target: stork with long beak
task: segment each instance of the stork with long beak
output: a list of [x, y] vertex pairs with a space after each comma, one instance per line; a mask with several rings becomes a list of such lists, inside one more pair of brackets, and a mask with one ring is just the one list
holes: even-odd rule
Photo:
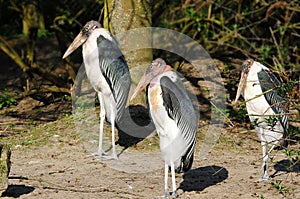
[[68, 56], [81, 45], [83, 46], [82, 52], [84, 64], [87, 76], [91, 84], [97, 93], [100, 103], [100, 121], [99, 140], [98, 151], [93, 154], [101, 157], [106, 154], [102, 148], [103, 127], [105, 116], [107, 121], [111, 123], [112, 133], [112, 156], [105, 156], [106, 159], [117, 159], [117, 155], [115, 147], [115, 127], [120, 121], [124, 113], [130, 87], [131, 83], [131, 79], [127, 63], [119, 47], [117, 42], [107, 29], [101, 28], [100, 24], [96, 21], [88, 21], [86, 24], [71, 44], [63, 56], [63, 59]]
[[[250, 120], [255, 127], [258, 137], [261, 141], [262, 148], [263, 162], [262, 166], [263, 176], [258, 180], [260, 181], [269, 179], [268, 170], [268, 159], [270, 154], [274, 148], [280, 141], [284, 141], [284, 139], [287, 135], [288, 127], [288, 116], [287, 114], [288, 110], [286, 96], [279, 95], [278, 89], [281, 83], [276, 77], [267, 67], [251, 59], [247, 59], [242, 65], [242, 72], [235, 100], [235, 104], [240, 96], [242, 94], [246, 102], [246, 107]], [[267, 152], [267, 147], [269, 148]]]
[[169, 197], [170, 195], [168, 189], [168, 175], [169, 167], [171, 167], [172, 183], [172, 198], [177, 196], [175, 177], [175, 171], [178, 173], [182, 171], [185, 172], [191, 168], [193, 161], [194, 150], [196, 141], [196, 134], [198, 126], [198, 116], [184, 86], [177, 73], [168, 65], [162, 59], [158, 58], [151, 63], [142, 77], [134, 93], [131, 98], [131, 100], [137, 96], [147, 85], [148, 87], [148, 99], [151, 117], [155, 125], [158, 134], [160, 138], [160, 147], [165, 163], [165, 192], [164, 197]]

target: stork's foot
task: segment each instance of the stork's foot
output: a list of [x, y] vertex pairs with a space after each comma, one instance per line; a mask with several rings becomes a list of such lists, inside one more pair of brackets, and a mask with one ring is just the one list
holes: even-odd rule
[[102, 156], [103, 159], [106, 160], [114, 160], [112, 159], [117, 160], [118, 158], [117, 154], [112, 154], [111, 156], [107, 156], [106, 154], [106, 156]]
[[271, 178], [267, 175], [265, 176], [264, 176], [256, 180], [254, 181], [256, 182], [260, 182], [267, 181]]
[[87, 156], [90, 157], [99, 157], [100, 158], [107, 155], [107, 153], [106, 152], [102, 150], [98, 150], [97, 152], [92, 153], [89, 155]]
[[169, 194], [168, 190], [166, 190], [163, 196], [155, 197], [158, 198], [177, 198], [178, 196], [177, 191], [174, 191], [170, 196], [170, 192]]
[[170, 198], [170, 195], [169, 190], [165, 190], [165, 194], [161, 197], [164, 198]]
[[164, 195], [159, 196], [155, 196], [155, 198], [170, 198], [171, 195], [170, 195], [168, 190], [165, 190]]
[[172, 198], [177, 198], [178, 196], [176, 189], [172, 194], [171, 197]]

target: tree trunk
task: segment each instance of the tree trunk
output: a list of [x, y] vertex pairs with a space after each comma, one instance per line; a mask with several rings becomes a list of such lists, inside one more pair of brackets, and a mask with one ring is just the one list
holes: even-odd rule
[[44, 22], [43, 14], [42, 14], [39, 6], [39, 2], [38, 0], [35, 0], [31, 1], [26, 1], [22, 4], [23, 14], [23, 31], [27, 39], [27, 53], [26, 60], [27, 64], [31, 65], [34, 63], [35, 55], [34, 50], [37, 37], [38, 29], [45, 29]]
[[7, 189], [8, 185], [8, 177], [10, 170], [10, 163], [11, 165], [10, 159], [11, 153], [10, 148], [6, 145], [0, 143], [0, 195]]
[[[135, 88], [143, 73], [145, 72], [146, 68], [151, 62], [153, 58], [152, 55], [152, 48], [145, 49], [141, 49], [132, 51], [132, 46], [137, 44], [132, 44], [133, 42], [138, 43], [140, 42], [144, 44], [146, 41], [150, 46], [152, 42], [150, 33], [143, 32], [142, 36], [137, 34], [136, 36], [141, 36], [139, 37], [135, 37], [133, 41], [131, 36], [126, 38], [127, 34], [122, 34], [127, 31], [136, 28], [151, 27], [152, 23], [151, 16], [152, 18], [151, 11], [150, 0], [105, 0], [104, 17], [104, 27], [110, 30], [111, 33], [115, 35], [121, 34], [122, 38], [118, 38], [123, 53], [128, 63], [130, 70], [133, 84]], [[145, 95], [139, 95], [134, 102], [135, 103], [145, 104]]]
[[[40, 26], [44, 29], [44, 19], [42, 13], [40, 12], [39, 5], [39, 1], [37, 0], [33, 0], [31, 1], [24, 1], [22, 4], [22, 14], [23, 32], [26, 38], [26, 56], [25, 63], [30, 67], [34, 66], [35, 60], [35, 54], [34, 50], [38, 34], [38, 30]], [[31, 82], [33, 83], [35, 87], [38, 87], [37, 82], [36, 82], [33, 74], [32, 71], [28, 71], [26, 72], [29, 77]]]

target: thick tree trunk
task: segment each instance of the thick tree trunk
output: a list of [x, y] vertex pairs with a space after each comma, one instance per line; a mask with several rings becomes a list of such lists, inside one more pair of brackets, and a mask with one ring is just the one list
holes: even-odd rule
[[0, 195], [7, 189], [8, 185], [8, 177], [10, 170], [10, 163], [11, 165], [10, 159], [11, 153], [10, 149], [7, 145], [3, 144], [0, 143]]
[[[150, 64], [153, 58], [152, 55], [152, 48], [145, 49], [141, 49], [132, 51], [132, 46], [136, 46], [136, 43], [145, 43], [150, 44], [147, 46], [151, 46], [151, 33], [143, 32], [143, 35], [135, 34], [141, 37], [134, 37], [134, 42], [131, 36], [123, 33], [129, 30], [138, 28], [151, 27], [152, 23], [151, 16], [151, 11], [150, 0], [105, 0], [104, 18], [104, 27], [110, 30], [111, 33], [115, 35], [121, 34], [123, 38], [118, 38], [124, 54], [129, 66], [131, 74], [133, 85], [136, 85], [145, 71], [147, 66]], [[145, 95], [139, 95], [134, 102], [136, 103], [145, 104]]]

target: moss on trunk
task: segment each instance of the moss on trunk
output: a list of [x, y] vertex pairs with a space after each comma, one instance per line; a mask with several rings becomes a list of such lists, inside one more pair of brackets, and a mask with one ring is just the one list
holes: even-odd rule
[[10, 149], [7, 145], [3, 144], [0, 143], [0, 195], [7, 189], [8, 185], [8, 177], [10, 170], [10, 163], [11, 165], [10, 159], [11, 153]]

